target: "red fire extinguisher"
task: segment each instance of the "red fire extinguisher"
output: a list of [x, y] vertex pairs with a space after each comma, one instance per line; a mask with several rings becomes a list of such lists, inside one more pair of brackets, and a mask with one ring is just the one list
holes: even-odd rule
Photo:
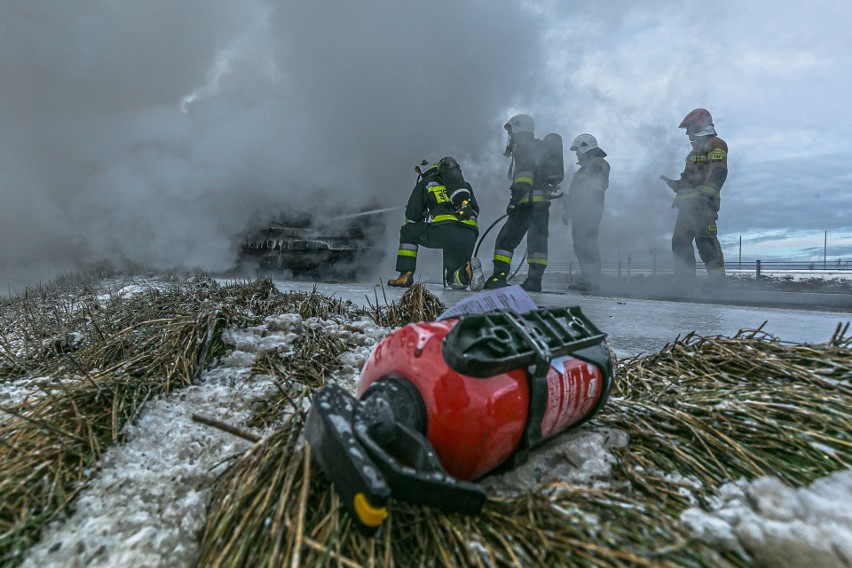
[[[450, 511], [478, 512], [486, 497], [480, 486], [470, 482], [500, 467], [514, 467], [524, 462], [531, 448], [555, 434], [588, 421], [600, 410], [608, 396], [613, 379], [612, 358], [603, 334], [576, 307], [533, 310], [524, 314], [504, 311], [408, 325], [386, 336], [376, 347], [362, 370], [357, 401], [338, 387], [326, 387], [315, 399], [305, 432], [323, 470], [330, 477], [365, 534], [374, 534], [384, 517], [384, 507], [389, 496]], [[342, 465], [354, 455], [366, 458], [364, 462]], [[377, 477], [386, 484], [371, 487]]]

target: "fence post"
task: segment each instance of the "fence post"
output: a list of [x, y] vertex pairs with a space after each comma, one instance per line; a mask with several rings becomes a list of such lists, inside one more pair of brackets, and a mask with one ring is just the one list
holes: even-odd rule
[[756, 280], [760, 280], [761, 278], [761, 260], [757, 259], [759, 260], [756, 260]]
[[739, 236], [739, 252], [738, 265], [738, 269], [742, 269], [742, 236]]
[[622, 262], [619, 258], [618, 262], [617, 275], [619, 279], [621, 277], [622, 269]]
[[627, 263], [627, 274], [628, 284], [630, 284], [631, 280], [631, 272], [632, 258], [630, 254], [628, 254]]
[[573, 262], [571, 261], [569, 261], [569, 277], [568, 279], [569, 283], [573, 281]]
[[823, 269], [826, 270], [827, 266], [827, 229], [824, 233], [824, 260], [823, 265], [824, 263]]

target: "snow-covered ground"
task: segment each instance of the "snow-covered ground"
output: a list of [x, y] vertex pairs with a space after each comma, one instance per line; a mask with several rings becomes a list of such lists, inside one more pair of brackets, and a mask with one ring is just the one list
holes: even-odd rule
[[[127, 443], [107, 450], [88, 487], [78, 496], [74, 515], [54, 522], [44, 533], [40, 543], [30, 549], [25, 567], [130, 566], [191, 566], [197, 557], [197, 540], [203, 527], [212, 483], [231, 458], [250, 446], [247, 441], [191, 420], [196, 413], [245, 429], [251, 403], [273, 388], [270, 377], [251, 376], [250, 367], [260, 354], [273, 350], [286, 353], [303, 326], [319, 326], [346, 339], [354, 348], [340, 356], [342, 366], [334, 380], [354, 391], [359, 371], [374, 344], [389, 331], [368, 321], [303, 320], [295, 314], [280, 315], [250, 329], [228, 331], [225, 337], [235, 348], [204, 375], [200, 383], [148, 404], [139, 421], [127, 429]], [[698, 537], [723, 549], [744, 548], [760, 566], [844, 567], [852, 565], [852, 471], [844, 471], [798, 491], [787, 487], [773, 477], [729, 485], [719, 494], [717, 507], [710, 513], [690, 509], [683, 517]], [[694, 330], [706, 335], [727, 334], [768, 321], [767, 329], [789, 341], [827, 341], [841, 317], [835, 313], [755, 309], [610, 299], [591, 299], [569, 295], [536, 295], [539, 304], [580, 304], [593, 321], [607, 333], [613, 346], [622, 356], [656, 350], [679, 334]], [[555, 477], [569, 482], [606, 484], [614, 459], [611, 449], [629, 443], [623, 432], [587, 429], [559, 438], [533, 454], [529, 463], [499, 480], [485, 482], [490, 491], [522, 490]], [[318, 285], [318, 292], [366, 305], [375, 302], [376, 292], [370, 285]], [[3, 386], [2, 405], [23, 398], [29, 390], [23, 382]], [[449, 306], [465, 295], [435, 288], [434, 292]], [[276, 283], [282, 289], [312, 290], [314, 284], [283, 281]], [[388, 302], [399, 298], [400, 291], [386, 289]]]

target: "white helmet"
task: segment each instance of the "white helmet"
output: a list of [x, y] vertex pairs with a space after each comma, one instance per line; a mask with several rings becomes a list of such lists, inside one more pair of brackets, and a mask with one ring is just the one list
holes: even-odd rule
[[425, 174], [432, 169], [437, 168], [439, 164], [438, 159], [429, 158], [425, 158], [419, 161], [415, 166], [415, 172], [421, 175]]
[[511, 134], [527, 133], [534, 134], [535, 124], [533, 118], [530, 116], [525, 114], [522, 114], [511, 117], [503, 127]]
[[583, 154], [592, 149], [599, 147], [595, 137], [589, 134], [581, 134], [572, 141], [570, 148], [571, 151], [576, 151]]

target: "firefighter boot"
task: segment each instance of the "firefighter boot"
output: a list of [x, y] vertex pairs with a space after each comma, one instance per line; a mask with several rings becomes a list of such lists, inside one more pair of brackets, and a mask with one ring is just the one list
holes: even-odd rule
[[401, 272], [399, 276], [395, 279], [388, 280], [388, 286], [392, 287], [407, 288], [411, 286], [413, 282], [413, 272], [408, 271], [406, 272]]
[[526, 280], [520, 285], [524, 290], [532, 292], [540, 292], [542, 288], [541, 280], [546, 266], [539, 264], [528, 264], [528, 274]]
[[508, 286], [507, 278], [510, 268], [510, 264], [502, 261], [494, 260], [494, 270], [491, 276], [486, 281], [484, 287], [486, 289], [495, 289]]
[[452, 289], [459, 290], [463, 290], [469, 287], [474, 292], [482, 290], [485, 283], [485, 279], [481, 269], [481, 261], [474, 257], [461, 268], [454, 272], [450, 278], [448, 284]]

